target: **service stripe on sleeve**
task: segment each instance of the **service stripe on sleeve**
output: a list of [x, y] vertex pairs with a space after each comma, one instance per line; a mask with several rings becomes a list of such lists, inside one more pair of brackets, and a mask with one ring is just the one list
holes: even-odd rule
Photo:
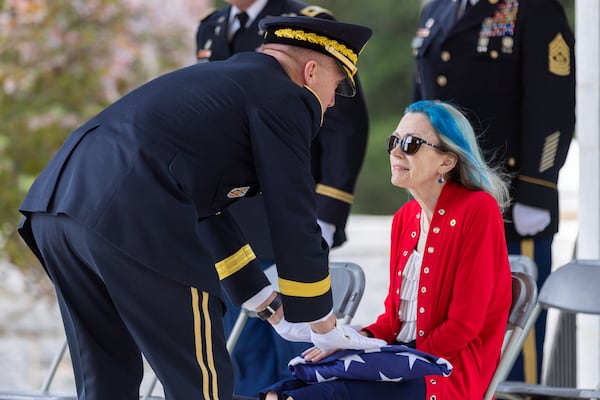
[[321, 281], [308, 283], [293, 281], [280, 278], [278, 280], [280, 293], [288, 296], [301, 297], [315, 297], [320, 296], [328, 292], [331, 286], [330, 276], [329, 275]]
[[317, 184], [316, 188], [316, 192], [322, 195], [336, 199], [344, 202], [349, 204], [353, 204], [353, 195], [349, 193], [330, 186], [325, 185], [321, 184]]
[[215, 264], [216, 269], [218, 273], [220, 280], [222, 280], [232, 275], [241, 269], [253, 260], [256, 259], [256, 256], [249, 244], [245, 244], [242, 248], [232, 255]]

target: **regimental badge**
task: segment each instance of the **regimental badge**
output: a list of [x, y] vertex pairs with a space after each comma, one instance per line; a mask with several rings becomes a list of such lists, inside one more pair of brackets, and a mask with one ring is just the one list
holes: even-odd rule
[[250, 186], [245, 186], [243, 187], [239, 187], [231, 189], [227, 194], [227, 198], [239, 198], [245, 196], [250, 188]]
[[570, 49], [568, 45], [561, 34], [559, 32], [554, 39], [548, 44], [548, 67], [550, 72], [556, 75], [563, 76], [569, 76], [571, 72], [570, 63]]

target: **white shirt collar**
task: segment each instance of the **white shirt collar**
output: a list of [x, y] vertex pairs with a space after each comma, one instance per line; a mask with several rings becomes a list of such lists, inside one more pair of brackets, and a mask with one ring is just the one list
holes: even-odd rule
[[[248, 19], [247, 26], [249, 26], [256, 18], [267, 4], [268, 0], [256, 0], [252, 5], [245, 10], [248, 15]], [[239, 22], [236, 17], [237, 14], [241, 12], [235, 5], [232, 5], [229, 16], [229, 23], [230, 31], [231, 36], [239, 27]]]

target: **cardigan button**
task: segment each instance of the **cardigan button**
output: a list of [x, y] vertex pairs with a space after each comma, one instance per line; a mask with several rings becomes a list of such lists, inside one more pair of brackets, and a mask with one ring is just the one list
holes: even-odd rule
[[456, 221], [457, 220], [453, 219], [450, 221], [450, 226], [454, 227], [456, 225]]
[[431, 379], [430, 382], [433, 386], [434, 385], [438, 383], [437, 382], [435, 379]]
[[411, 233], [411, 237], [414, 238], [416, 237], [416, 232], [414, 231], [412, 232]]
[[430, 400], [436, 400], [437, 399], [436, 395], [432, 395], [431, 397], [430, 395]]
[[444, 210], [446, 209], [439, 209], [438, 212], [439, 215], [444, 215], [446, 211]]
[[396, 294], [399, 294], [400, 293], [400, 289], [396, 289]]
[[404, 250], [406, 251], [403, 251], [403, 256], [407, 256], [408, 255], [408, 251]]
[[438, 233], [440, 232], [440, 228], [438, 227], [434, 227], [433, 230], [433, 232], [437, 234]]
[[419, 336], [422, 337], [425, 335], [424, 331], [422, 330], [419, 331]]
[[424, 307], [420, 307], [419, 311], [422, 315], [425, 311], [425, 308]]
[[432, 254], [434, 251], [434, 247], [429, 247], [427, 250], [428, 253]]
[[426, 293], [427, 290], [425, 286], [424, 285], [421, 289], [421, 291], [422, 293]]
[[425, 267], [423, 270], [424, 273], [427, 274], [431, 271], [430, 270], [429, 267]]

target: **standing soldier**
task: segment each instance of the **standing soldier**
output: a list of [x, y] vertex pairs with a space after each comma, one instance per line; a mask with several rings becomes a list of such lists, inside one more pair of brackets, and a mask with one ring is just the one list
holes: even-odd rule
[[[468, 113], [473, 124], [479, 128], [482, 148], [494, 162], [501, 163], [512, 176], [511, 195], [513, 204], [506, 216], [505, 228], [509, 253], [526, 255], [535, 260], [539, 269], [538, 284], [542, 284], [551, 271], [551, 248], [554, 234], [558, 231], [559, 215], [557, 183], [559, 172], [565, 161], [574, 130], [575, 116], [575, 74], [574, 37], [562, 7], [557, 0], [434, 0], [425, 6], [412, 45], [415, 60], [414, 83], [414, 99], [436, 99], [452, 101]], [[540, 377], [546, 317], [544, 313], [536, 323], [535, 329], [526, 342], [522, 357], [517, 362], [510, 379], [537, 382]]]

